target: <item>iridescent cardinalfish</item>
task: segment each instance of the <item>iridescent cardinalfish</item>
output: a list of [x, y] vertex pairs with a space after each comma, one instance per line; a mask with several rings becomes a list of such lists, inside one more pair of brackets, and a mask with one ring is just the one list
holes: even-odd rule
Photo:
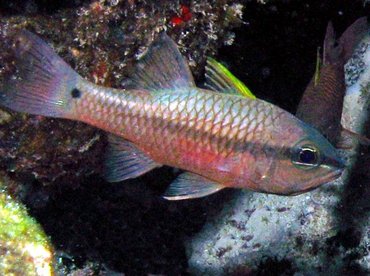
[[151, 44], [146, 54], [138, 62], [129, 79], [130, 83], [123, 90], [101, 87], [85, 80], [68, 65], [42, 40], [28, 31], [22, 31], [14, 35], [15, 64], [18, 70], [17, 76], [8, 79], [0, 91], [0, 104], [16, 111], [82, 121], [111, 133], [106, 156], [106, 179], [112, 183], [136, 177], [164, 164], [186, 170], [166, 190], [164, 198], [174, 200], [201, 197], [215, 192], [226, 187], [244, 188], [260, 192], [288, 195], [301, 193], [337, 178], [341, 175], [344, 165], [336, 150], [319, 132], [278, 107], [259, 99], [237, 95], [239, 87], [221, 70], [214, 70], [208, 75], [210, 87], [217, 87], [218, 92], [196, 87], [188, 66], [174, 42], [164, 32]]
[[342, 35], [337, 42], [335, 36], [333, 26], [331, 22], [327, 26], [323, 50], [323, 63], [319, 67], [320, 59], [318, 53], [316, 72], [307, 87], [299, 104], [296, 114], [298, 118], [314, 127], [322, 133], [329, 141], [335, 145], [345, 146], [345, 142], [346, 138], [355, 138], [364, 144], [369, 144], [369, 140], [348, 130], [343, 129], [341, 125], [341, 118], [343, 106], [343, 102], [346, 89], [345, 84], [344, 65], [352, 55], [354, 48], [369, 29], [368, 23], [366, 17], [362, 17], [355, 21]]

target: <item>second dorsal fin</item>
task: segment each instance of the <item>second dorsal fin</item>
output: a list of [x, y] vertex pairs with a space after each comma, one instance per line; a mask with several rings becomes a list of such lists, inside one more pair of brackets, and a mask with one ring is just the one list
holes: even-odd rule
[[177, 89], [181, 88], [194, 87], [195, 85], [191, 72], [185, 60], [182, 56], [173, 40], [163, 31], [156, 40], [150, 45], [148, 50], [144, 56], [138, 61], [130, 77], [126, 88], [137, 89], [143, 89], [151, 91], [154, 91], [166, 89]]
[[219, 92], [231, 94], [241, 95], [252, 99], [256, 99], [253, 93], [249, 90], [247, 86], [237, 78], [223, 65], [212, 58], [208, 57], [207, 59], [206, 72], [206, 86], [210, 89]]

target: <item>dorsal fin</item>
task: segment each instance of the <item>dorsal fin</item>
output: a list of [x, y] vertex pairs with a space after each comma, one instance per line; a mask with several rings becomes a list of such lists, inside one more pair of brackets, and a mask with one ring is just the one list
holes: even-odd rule
[[335, 38], [335, 34], [332, 22], [330, 21], [329, 20], [326, 30], [325, 39], [324, 37], [323, 54], [323, 65], [326, 65], [334, 62], [332, 61], [338, 58], [338, 51], [335, 51], [335, 46], [336, 42]]
[[220, 92], [231, 94], [241, 95], [252, 99], [256, 99], [256, 98], [246, 85], [237, 78], [223, 65], [212, 58], [208, 57], [207, 59], [206, 72], [206, 86], [210, 89], [215, 91]]
[[314, 86], [317, 86], [320, 80], [320, 75], [321, 71], [322, 63], [320, 55], [320, 47], [318, 47], [317, 50], [316, 61], [314, 77]]
[[185, 60], [182, 56], [173, 40], [163, 31], [156, 40], [150, 45], [148, 50], [144, 56], [138, 61], [129, 79], [128, 88], [135, 89], [143, 89], [151, 91], [166, 89], [176, 89], [181, 88], [194, 87], [195, 85], [191, 72]]

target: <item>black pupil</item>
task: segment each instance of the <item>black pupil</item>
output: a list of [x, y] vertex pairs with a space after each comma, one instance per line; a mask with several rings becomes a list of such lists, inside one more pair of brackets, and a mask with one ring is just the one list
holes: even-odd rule
[[76, 88], [74, 88], [71, 92], [72, 97], [75, 98], [79, 98], [81, 95], [81, 91]]
[[302, 149], [299, 154], [299, 158], [300, 162], [305, 163], [311, 164], [315, 163], [316, 159], [316, 152], [314, 150], [310, 149]]

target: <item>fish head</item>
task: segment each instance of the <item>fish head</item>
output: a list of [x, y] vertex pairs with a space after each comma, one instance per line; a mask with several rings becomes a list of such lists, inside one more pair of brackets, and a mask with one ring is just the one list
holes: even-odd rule
[[325, 183], [331, 182], [340, 176], [344, 169], [345, 165], [337, 150], [333, 147], [329, 141], [315, 129], [304, 123], [294, 118], [289, 118], [276, 134], [278, 143], [271, 147], [270, 152], [266, 153], [261, 164], [261, 168], [257, 166], [256, 171], [263, 171], [258, 178], [259, 182], [258, 186], [265, 192], [286, 195], [296, 195], [313, 189]]

